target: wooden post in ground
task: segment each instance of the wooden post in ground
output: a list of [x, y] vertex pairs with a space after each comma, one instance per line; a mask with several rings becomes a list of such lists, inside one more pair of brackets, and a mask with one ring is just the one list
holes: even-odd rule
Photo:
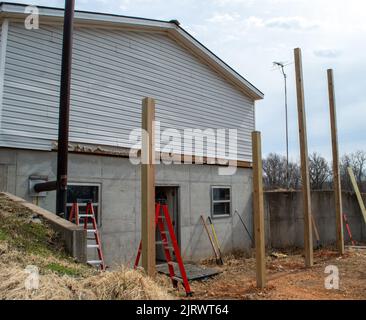
[[142, 266], [147, 274], [152, 277], [155, 276], [155, 263], [156, 258], [155, 251], [155, 166], [155, 155], [154, 134], [155, 134], [153, 125], [155, 117], [155, 101], [151, 98], [144, 98], [142, 105], [142, 138], [141, 161], [141, 228], [142, 250]]
[[253, 165], [253, 197], [254, 219], [255, 242], [256, 254], [256, 268], [257, 288], [264, 288], [266, 284], [265, 256], [264, 215], [263, 190], [262, 165], [261, 142], [261, 136], [260, 132], [253, 131], [252, 134], [252, 143]]
[[299, 47], [294, 50], [296, 78], [297, 100], [298, 111], [299, 133], [301, 160], [302, 189], [303, 197], [304, 221], [304, 239], [305, 261], [305, 266], [309, 267], [313, 266], [313, 241], [312, 236], [311, 213], [311, 200], [310, 187], [309, 166], [307, 142], [306, 123], [305, 106], [304, 91], [302, 65], [301, 50]]
[[340, 255], [344, 255], [344, 242], [343, 223], [342, 200], [340, 173], [339, 162], [338, 139], [337, 126], [336, 107], [334, 85], [333, 69], [328, 69], [327, 72], [330, 115], [331, 130], [332, 146], [333, 168], [333, 179], [335, 202], [336, 224], [336, 230], [337, 248]]

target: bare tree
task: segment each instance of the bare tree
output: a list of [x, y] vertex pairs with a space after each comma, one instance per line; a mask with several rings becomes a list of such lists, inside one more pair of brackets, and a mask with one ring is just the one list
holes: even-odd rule
[[289, 180], [287, 183], [287, 164], [286, 157], [274, 153], [270, 153], [267, 158], [263, 160], [264, 184], [266, 189], [291, 188], [295, 189], [299, 188], [300, 182], [300, 173], [299, 166], [295, 163], [289, 161]]
[[356, 178], [357, 183], [359, 186], [362, 192], [366, 192], [366, 152], [360, 150], [350, 154], [345, 154], [341, 159], [340, 167], [341, 173], [341, 179], [342, 187], [346, 190], [353, 190], [349, 177], [347, 169], [349, 167], [351, 167], [353, 171]]
[[326, 183], [328, 183], [331, 176], [331, 171], [328, 163], [326, 159], [317, 153], [315, 152], [309, 156], [309, 169], [311, 189], [316, 190], [322, 190]]
[[356, 177], [357, 182], [361, 185], [364, 180], [365, 180], [366, 176], [366, 152], [364, 151], [359, 150], [352, 154], [351, 155], [352, 163], [352, 168]]
[[[270, 153], [267, 158], [263, 159], [263, 171], [264, 187], [267, 189], [299, 189], [301, 186], [301, 176], [300, 165], [295, 162], [289, 162], [289, 181], [287, 184], [286, 169], [286, 157], [280, 155], [275, 153]], [[347, 168], [351, 167], [354, 173], [361, 192], [366, 192], [366, 151], [358, 151], [353, 153], [343, 155], [340, 162], [340, 170], [342, 189], [351, 191], [353, 190], [348, 173]], [[321, 190], [327, 188], [332, 188], [332, 171], [329, 164], [326, 159], [317, 153], [312, 153], [309, 157], [309, 169], [311, 188], [314, 190]]]
[[350, 155], [345, 154], [345, 155], [342, 156], [340, 163], [340, 169], [341, 185], [342, 189], [349, 191], [353, 190], [352, 189], [352, 187], [347, 169], [348, 167], [352, 167], [351, 164], [351, 160]]
[[295, 189], [299, 189], [301, 186], [301, 172], [300, 167], [298, 164], [298, 163], [293, 162], [289, 162], [289, 188]]

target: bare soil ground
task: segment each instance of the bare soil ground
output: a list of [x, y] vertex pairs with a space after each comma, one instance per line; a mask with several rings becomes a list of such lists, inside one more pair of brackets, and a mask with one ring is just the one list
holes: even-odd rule
[[[309, 269], [304, 267], [304, 260], [300, 251], [291, 252], [277, 258], [270, 255], [267, 259], [267, 272], [268, 284], [266, 289], [262, 290], [256, 288], [255, 273], [255, 259], [236, 255], [226, 257], [224, 265], [220, 267], [211, 262], [206, 262], [207, 266], [219, 268], [223, 272], [214, 278], [204, 281], [197, 281], [190, 283], [194, 294], [191, 299], [239, 299], [248, 300], [257, 299], [286, 300], [293, 299], [326, 300], [353, 299], [362, 300], [366, 299], [366, 249], [348, 249], [343, 257], [339, 257], [336, 252], [330, 249], [321, 249], [314, 252], [315, 266]], [[340, 279], [339, 290], [326, 290], [324, 284], [325, 278], [330, 274], [325, 274], [325, 268], [328, 264], [338, 266]]]

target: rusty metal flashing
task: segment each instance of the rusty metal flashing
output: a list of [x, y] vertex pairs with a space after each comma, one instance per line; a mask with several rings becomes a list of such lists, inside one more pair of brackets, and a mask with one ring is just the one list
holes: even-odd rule
[[[118, 157], [125, 158], [129, 158], [131, 152], [131, 157], [135, 158], [140, 156], [140, 150], [134, 149], [131, 151], [131, 148], [121, 147], [114, 147], [102, 145], [97, 145], [78, 143], [69, 143], [69, 153], [86, 154], [104, 156]], [[216, 159], [204, 157], [202, 158], [197, 158], [197, 163], [195, 156], [192, 156], [192, 164], [199, 164], [209, 165], [226, 166], [226, 164], [219, 164], [227, 161], [223, 159]], [[179, 161], [183, 164], [185, 155], [175, 154], [175, 155], [159, 152], [157, 152], [157, 158], [163, 159], [169, 156], [169, 157], [173, 156], [175, 161]], [[247, 161], [237, 160], [237, 166], [241, 168], [252, 168], [252, 163]], [[52, 145], [52, 151], [57, 151], [57, 142], [55, 141]]]

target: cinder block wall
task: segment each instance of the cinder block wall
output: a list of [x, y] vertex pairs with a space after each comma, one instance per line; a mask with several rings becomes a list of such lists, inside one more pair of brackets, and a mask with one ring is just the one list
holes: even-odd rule
[[[303, 212], [302, 193], [298, 191], [293, 192], [265, 192], [265, 213], [266, 235], [266, 243], [268, 247], [278, 248], [295, 247], [303, 247]], [[312, 205], [312, 212], [319, 232], [321, 244], [326, 245], [335, 244], [336, 238], [334, 195], [334, 191], [314, 191], [311, 193]], [[366, 227], [355, 195], [349, 192], [343, 192], [342, 195], [344, 213], [347, 215], [352, 234], [354, 239], [361, 242], [366, 242]], [[349, 240], [349, 237], [345, 227], [344, 229], [344, 236], [346, 244]], [[313, 234], [314, 246], [317, 240]], [[363, 195], [365, 201], [366, 195]]]
[[[200, 219], [200, 215], [209, 216], [211, 208], [211, 185], [231, 186], [232, 194], [232, 216], [213, 220], [223, 252], [227, 253], [233, 250], [241, 250], [248, 251], [251, 247], [251, 241], [235, 211], [241, 215], [248, 229], [252, 233], [252, 169], [239, 168], [234, 176], [219, 176], [218, 167], [209, 165], [156, 165], [156, 185], [179, 186], [180, 243], [182, 254], [185, 261], [193, 261], [213, 257], [213, 252], [207, 235]], [[104, 254], [108, 265], [126, 263], [130, 264], [134, 260], [141, 235], [140, 192], [140, 167], [130, 164], [129, 159], [115, 157], [79, 154], [69, 154], [69, 182], [82, 183], [97, 183], [101, 185], [101, 231]], [[28, 192], [28, 179], [30, 175], [46, 175], [51, 180], [55, 179], [56, 171], [56, 152], [50, 152], [0, 148], [0, 178], [2, 182], [0, 186], [3, 190], [14, 194], [28, 201], [33, 201]], [[55, 212], [55, 192], [48, 192], [47, 197], [39, 199], [39, 205], [51, 212]]]

